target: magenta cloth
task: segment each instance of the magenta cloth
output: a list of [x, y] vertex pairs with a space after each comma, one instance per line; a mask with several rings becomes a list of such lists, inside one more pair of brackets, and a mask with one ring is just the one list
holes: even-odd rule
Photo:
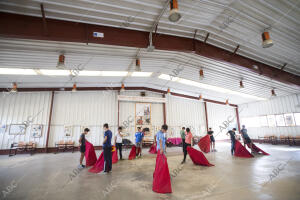
[[85, 154], [86, 164], [87, 168], [88, 166], [92, 166], [96, 163], [97, 159], [95, 151], [93, 144], [92, 144], [87, 141], [85, 142], [86, 144], [86, 149]]
[[103, 171], [104, 167], [104, 157], [103, 152], [102, 152], [94, 166], [90, 169], [87, 171], [94, 173], [98, 173], [102, 171]]
[[136, 147], [137, 146], [133, 145], [130, 152], [128, 159], [128, 160], [132, 160], [136, 158]]
[[[271, 155], [267, 153], [258, 147], [253, 143], [252, 142], [252, 146], [253, 150], [257, 152], [258, 154], [260, 152], [264, 155]], [[248, 144], [247, 145], [250, 149], [250, 144]]]
[[187, 146], [187, 151], [191, 159], [195, 165], [202, 165], [207, 166], [211, 167], [209, 166], [214, 166], [213, 164], [209, 163], [209, 162], [206, 158], [204, 154], [200, 151], [197, 150], [192, 147]]
[[251, 158], [254, 157], [241, 143], [237, 140], [235, 140], [235, 150], [234, 155], [237, 157]]
[[178, 145], [182, 143], [182, 139], [180, 138], [168, 138], [167, 141], [169, 143], [171, 143], [175, 145]]
[[172, 193], [171, 182], [169, 170], [166, 156], [158, 151], [157, 153], [155, 169], [153, 175], [153, 184], [152, 189], [154, 192], [161, 193]]
[[117, 150], [115, 147], [113, 152], [112, 150], [112, 164], [114, 164], [118, 162], [118, 155]]
[[154, 154], [158, 153], [157, 152], [157, 148], [156, 145], [152, 144], [149, 150], [149, 153]]

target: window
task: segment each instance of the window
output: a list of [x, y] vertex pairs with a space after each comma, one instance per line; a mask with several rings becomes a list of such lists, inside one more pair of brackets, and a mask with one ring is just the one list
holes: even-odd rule
[[284, 115], [275, 115], [276, 119], [276, 122], [277, 126], [287, 126], [285, 124], [285, 120]]
[[260, 126], [263, 127], [268, 127], [268, 125], [267, 116], [260, 116], [259, 118]]
[[275, 115], [267, 115], [267, 118], [269, 127], [276, 127], [276, 124]]
[[293, 113], [288, 113], [290, 114], [284, 114], [285, 121], [287, 126], [295, 126], [295, 123]]
[[295, 124], [298, 126], [300, 126], [300, 113], [294, 113]]

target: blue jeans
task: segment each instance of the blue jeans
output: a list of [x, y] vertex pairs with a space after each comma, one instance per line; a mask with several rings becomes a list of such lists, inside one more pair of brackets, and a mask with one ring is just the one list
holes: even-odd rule
[[235, 140], [231, 140], [231, 154], [234, 155], [235, 147]]

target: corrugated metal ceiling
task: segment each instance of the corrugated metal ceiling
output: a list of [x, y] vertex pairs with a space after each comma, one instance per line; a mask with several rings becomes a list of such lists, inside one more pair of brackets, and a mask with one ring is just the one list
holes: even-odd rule
[[[175, 90], [194, 95], [202, 93], [204, 97], [223, 101], [228, 98], [232, 99], [232, 103], [244, 103], [252, 100], [239, 97], [231, 97], [225, 94], [212, 92], [158, 79], [157, 76], [162, 73], [169, 74], [179, 66], [183, 66], [184, 70], [180, 72], [179, 77], [199, 81], [199, 68], [204, 67], [205, 78], [201, 82], [265, 98], [270, 98], [270, 88], [276, 88], [276, 93], [281, 96], [299, 92], [299, 87], [281, 83], [253, 73], [239, 67], [222, 63], [196, 55], [179, 52], [160, 51], [148, 52], [144, 49], [129, 48], [103, 45], [54, 42], [23, 40], [9, 40], [5, 38], [0, 38], [0, 67], [45, 68], [55, 68], [59, 52], [64, 51], [66, 55], [66, 65], [72, 68], [84, 63], [87, 70], [126, 70], [131, 67], [138, 51], [140, 51], [142, 70], [155, 72], [150, 78], [126, 78], [125, 85], [153, 87], [159, 89], [173, 88]], [[171, 23], [168, 19], [168, 9], [162, 16], [158, 24], [158, 33], [164, 33], [192, 38], [196, 29], [197, 31], [196, 39], [203, 40], [208, 32], [210, 33], [207, 43], [232, 51], [240, 44], [237, 54], [255, 59], [278, 68], [287, 63], [284, 70], [295, 74], [300, 75], [300, 25], [300, 0], [275, 1], [269, 0], [217, 0], [213, 1], [205, 0], [179, 0], [179, 8], [182, 18], [176, 23]], [[43, 2], [47, 18], [59, 19], [139, 30], [150, 31], [155, 21], [162, 11], [166, 0], [62, 0], [1, 0], [0, 5], [0, 11], [36, 16], [41, 17], [40, 4]], [[24, 87], [52, 87], [72, 86], [67, 77], [40, 77], [10, 76], [0, 76], [1, 87], [9, 87], [12, 81], [20, 82]], [[119, 86], [123, 78], [76, 77], [77, 86], [98, 86], [106, 84]], [[274, 43], [271, 48], [265, 49], [261, 48], [261, 34], [265, 29], [269, 30]], [[243, 78], [245, 88], [239, 89], [239, 82]]]

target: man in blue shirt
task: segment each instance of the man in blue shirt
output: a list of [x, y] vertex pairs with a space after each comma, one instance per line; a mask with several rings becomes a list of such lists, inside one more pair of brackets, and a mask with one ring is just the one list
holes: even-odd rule
[[136, 157], [139, 156], [141, 157], [142, 145], [144, 135], [142, 131], [141, 132], [141, 127], [136, 128], [138, 129], [138, 132], [135, 133], [135, 139], [136, 137], [135, 143], [136, 141], [136, 148], [137, 146], [136, 151]]
[[162, 124], [161, 130], [157, 132], [156, 136], [157, 150], [158, 151], [159, 149], [161, 154], [163, 154], [165, 151], [166, 138], [166, 134], [168, 129], [168, 127], [165, 123], [163, 126]]
[[104, 173], [109, 173], [111, 171], [112, 167], [112, 152], [111, 154], [112, 149], [111, 142], [112, 137], [112, 133], [109, 129], [109, 127], [107, 123], [106, 123], [103, 125], [104, 133], [103, 149], [104, 155]]

